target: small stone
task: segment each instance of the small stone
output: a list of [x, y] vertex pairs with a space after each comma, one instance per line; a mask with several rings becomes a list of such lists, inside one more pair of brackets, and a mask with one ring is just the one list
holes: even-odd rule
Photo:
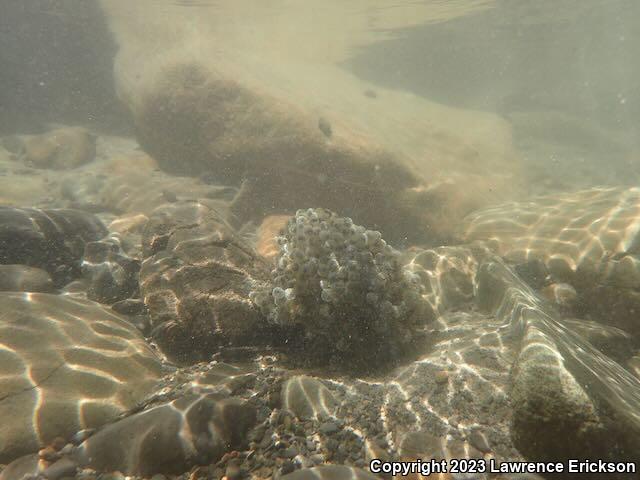
[[114, 303], [110, 307], [116, 312], [125, 315], [136, 315], [144, 313], [146, 308], [144, 302], [139, 299], [133, 299], [129, 298]]
[[166, 189], [162, 191], [162, 195], [165, 201], [169, 202], [170, 203], [174, 203], [178, 201], [178, 199], [175, 193], [169, 190]]
[[195, 467], [192, 471], [189, 477], [190, 480], [203, 479], [207, 479], [208, 477], [208, 467], [198, 466], [200, 467]]
[[290, 461], [288, 460], [284, 462], [280, 468], [280, 473], [281, 475], [285, 475], [289, 473], [292, 473], [295, 469], [295, 465]]
[[264, 434], [264, 435], [259, 445], [260, 448], [263, 449], [267, 448], [268, 446], [272, 444], [273, 440], [272, 435], [273, 437], [273, 431], [272, 429], [268, 429]]
[[541, 294], [546, 298], [557, 306], [565, 314], [573, 312], [578, 300], [578, 295], [574, 287], [566, 283], [554, 283], [542, 289]]
[[332, 438], [330, 438], [326, 443], [326, 447], [330, 452], [334, 452], [338, 449], [339, 445], [339, 443], [336, 439]]
[[324, 463], [325, 459], [324, 455], [320, 454], [313, 454], [315, 455], [311, 455], [309, 459], [316, 465], [320, 465], [320, 464]]
[[77, 480], [96, 480], [97, 476], [96, 472], [92, 469], [87, 468], [82, 470], [78, 472], [76, 476]]
[[338, 432], [339, 428], [336, 423], [330, 422], [326, 422], [322, 424], [321, 424], [319, 428], [320, 433], [324, 434], [325, 435], [331, 435], [337, 432]]
[[483, 453], [488, 453], [491, 451], [491, 447], [490, 447], [487, 439], [483, 433], [480, 430], [476, 429], [471, 432], [468, 438], [469, 443], [478, 450]]
[[57, 451], [51, 446], [41, 449], [38, 453], [39, 457], [47, 461], [52, 462], [58, 459], [59, 455]]
[[298, 464], [302, 468], [310, 468], [314, 466], [314, 464], [312, 460], [302, 455], [299, 455], [295, 457], [294, 462]]
[[62, 455], [70, 455], [75, 447], [72, 443], [68, 443], [58, 452]]
[[343, 443], [340, 443], [337, 450], [338, 452], [339, 453], [344, 456], [348, 456], [349, 454], [349, 449], [347, 445]]
[[51, 446], [57, 451], [61, 450], [66, 444], [67, 443], [65, 439], [61, 437], [57, 437], [52, 441]]
[[284, 449], [280, 454], [281, 457], [290, 459], [295, 457], [298, 453], [298, 450], [294, 447], [291, 447]]
[[106, 473], [99, 476], [99, 480], [125, 480], [125, 477], [121, 472], [117, 471], [116, 472]]
[[443, 370], [440, 371], [436, 372], [434, 375], [434, 379], [437, 384], [442, 385], [449, 382], [449, 375], [447, 371]]
[[225, 474], [228, 480], [239, 480], [242, 476], [242, 471], [240, 467], [239, 461], [237, 459], [233, 459], [229, 461], [226, 469]]

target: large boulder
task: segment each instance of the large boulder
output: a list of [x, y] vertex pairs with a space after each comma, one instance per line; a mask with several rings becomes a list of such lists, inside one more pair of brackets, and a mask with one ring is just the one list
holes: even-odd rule
[[151, 392], [160, 374], [160, 361], [135, 328], [125, 320], [95, 303], [66, 296], [36, 293], [0, 293], [0, 419], [0, 463], [10, 461], [21, 455], [36, 451], [57, 437], [68, 439], [79, 430], [98, 427], [112, 420], [132, 408]]
[[[244, 220], [259, 220], [270, 213], [290, 213], [299, 207], [321, 206], [353, 218], [358, 223], [380, 228], [389, 240], [420, 239], [436, 242], [448, 237], [459, 219], [474, 208], [512, 196], [519, 191], [520, 162], [511, 142], [510, 126], [493, 114], [454, 109], [402, 91], [379, 89], [376, 95], [366, 94], [374, 87], [337, 65], [360, 42], [375, 41], [365, 15], [345, 15], [342, 2], [327, 2], [322, 20], [308, 18], [308, 8], [281, 8], [279, 21], [288, 26], [314, 21], [314, 33], [275, 27], [272, 15], [253, 15], [253, 8], [263, 8], [259, 2], [207, 10], [165, 6], [159, 10], [149, 0], [131, 4], [123, 1], [101, 2], [120, 46], [114, 69], [120, 97], [133, 116], [139, 141], [165, 171], [191, 175], [212, 171], [224, 182], [244, 186], [233, 204], [234, 213]], [[361, 22], [346, 29], [347, 37], [326, 35], [336, 28], [323, 28], [323, 23], [338, 19]], [[405, 26], [407, 17], [417, 22], [434, 14], [429, 9], [414, 5], [405, 18], [388, 27]], [[233, 22], [250, 22], [256, 35], [244, 36], [244, 29], [228, 29]], [[310, 40], [324, 51], [307, 48]]]

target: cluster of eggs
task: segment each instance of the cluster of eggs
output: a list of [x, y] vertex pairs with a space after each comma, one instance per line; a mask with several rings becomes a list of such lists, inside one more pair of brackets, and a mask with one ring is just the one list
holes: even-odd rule
[[271, 322], [282, 326], [298, 324], [305, 326], [308, 335], [321, 335], [335, 337], [337, 348], [349, 348], [348, 331], [354, 327], [362, 327], [378, 334], [387, 334], [395, 323], [400, 323], [420, 298], [419, 283], [413, 274], [403, 269], [399, 258], [400, 254], [383, 240], [380, 233], [354, 224], [350, 218], [341, 217], [326, 209], [297, 210], [278, 238], [279, 251], [269, 286], [254, 290], [249, 297]]

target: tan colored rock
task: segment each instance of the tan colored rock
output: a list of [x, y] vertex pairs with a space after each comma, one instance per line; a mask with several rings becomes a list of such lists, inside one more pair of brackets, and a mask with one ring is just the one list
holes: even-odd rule
[[114, 232], [122, 234], [127, 234], [131, 233], [136, 234], [141, 234], [144, 226], [148, 220], [147, 216], [143, 214], [128, 214], [115, 219], [109, 224], [108, 229], [110, 232]]
[[[337, 22], [365, 19], [366, 15], [344, 15], [343, 2], [330, 1], [322, 8], [327, 14], [311, 20], [306, 8], [283, 8], [275, 21], [272, 15], [258, 16], [254, 10], [265, 7], [257, 1], [207, 10], [157, 7], [148, 0], [132, 4], [120, 0], [101, 2], [120, 46], [115, 71], [119, 94], [133, 115], [141, 145], [166, 171], [190, 175], [209, 171], [244, 187], [231, 208], [240, 219], [259, 221], [265, 216], [307, 207], [324, 207], [354, 218], [357, 223], [379, 226], [386, 238], [398, 240], [406, 238], [436, 241], [449, 237], [459, 219], [476, 207], [510, 198], [519, 191], [520, 163], [512, 145], [509, 125], [498, 116], [448, 107], [405, 92], [376, 88], [379, 94], [375, 99], [362, 94], [372, 86], [337, 65], [356, 45], [377, 40], [368, 22], [346, 29], [346, 37], [335, 36]], [[442, 20], [443, 14], [415, 5], [390, 27], [416, 22]], [[248, 21], [255, 34], [246, 36], [246, 30], [228, 28]], [[474, 12], [480, 5], [474, 1], [468, 9], [455, 10], [455, 16]]]
[[284, 480], [375, 480], [381, 478], [372, 474], [366, 470], [361, 469], [344, 465], [332, 465], [328, 464], [311, 468], [298, 470], [281, 477]]
[[483, 249], [474, 249], [467, 246], [454, 247], [439, 247], [432, 249], [413, 248], [407, 254], [406, 269], [419, 277], [423, 290], [422, 296], [427, 301], [431, 308], [429, 315], [433, 319], [450, 309], [456, 309], [472, 301], [474, 296], [474, 279], [478, 265], [478, 260], [482, 254]]
[[10, 461], [21, 455], [37, 451], [57, 437], [70, 438], [77, 430], [99, 427], [132, 408], [152, 391], [160, 374], [160, 362], [138, 331], [127, 321], [96, 303], [67, 296], [33, 293], [1, 293], [0, 299], [0, 419], [0, 463]]
[[24, 160], [38, 168], [71, 169], [92, 161], [96, 153], [95, 136], [85, 129], [80, 127], [66, 127], [53, 130], [45, 134], [26, 137], [23, 142], [24, 154]]
[[278, 246], [276, 241], [276, 237], [285, 226], [291, 215], [272, 215], [265, 218], [258, 229], [256, 243], [256, 249], [259, 254], [266, 258], [275, 258], [278, 253]]
[[186, 395], [168, 403], [153, 407], [107, 426], [84, 442], [72, 455], [80, 466], [104, 472], [119, 471], [129, 475], [138, 475], [148, 478], [155, 474], [181, 473], [188, 470], [196, 463], [205, 464], [217, 462], [226, 451], [246, 448], [247, 431], [255, 424], [255, 408], [236, 398], [223, 398], [213, 395]]
[[281, 394], [283, 408], [292, 411], [300, 420], [317, 419], [325, 419], [334, 416], [337, 410], [338, 402], [329, 388], [316, 378], [304, 375], [290, 377], [283, 385]]
[[227, 210], [229, 202], [235, 193], [234, 189], [217, 185], [209, 185], [196, 178], [175, 176], [159, 171], [154, 160], [139, 150], [135, 142], [113, 137], [101, 138], [100, 159], [86, 166], [65, 174], [61, 176], [61, 187], [62, 195], [72, 206], [93, 211], [107, 211], [135, 215], [149, 215], [156, 207], [171, 201], [202, 198], [211, 203], [215, 203], [217, 208]]
[[129, 175], [134, 172], [141, 173], [150, 173], [159, 168], [157, 163], [153, 158], [141, 151], [134, 150], [127, 152], [121, 152], [109, 158], [102, 167], [101, 171], [107, 175], [116, 176], [124, 176]]
[[52, 292], [55, 288], [52, 280], [49, 274], [44, 270], [39, 268], [31, 267], [24, 265], [0, 265], [0, 291], [14, 291], [37, 292]]

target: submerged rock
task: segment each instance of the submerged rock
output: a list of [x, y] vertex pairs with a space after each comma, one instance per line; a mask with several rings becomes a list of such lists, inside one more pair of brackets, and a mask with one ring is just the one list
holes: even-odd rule
[[96, 137], [84, 128], [78, 127], [67, 127], [53, 130], [44, 134], [25, 137], [22, 142], [23, 161], [38, 168], [65, 169], [71, 169], [92, 161], [96, 154]]
[[204, 465], [219, 460], [225, 452], [235, 449], [239, 450], [246, 446], [247, 431], [255, 424], [255, 411], [248, 405], [234, 398], [225, 399], [206, 396], [187, 396], [128, 417], [104, 428], [81, 444], [71, 457], [82, 468], [89, 467], [98, 471], [119, 471], [127, 475], [150, 476], [157, 473], [168, 474], [180, 474], [195, 465]]
[[125, 320], [96, 303], [66, 296], [37, 293], [0, 293], [0, 419], [0, 462], [10, 461], [21, 455], [36, 451], [58, 437], [69, 438], [80, 429], [99, 427], [132, 408], [152, 390], [160, 374], [160, 361], [136, 329]]
[[600, 343], [599, 337], [582, 328], [571, 328], [571, 324], [560, 321], [555, 311], [542, 300], [500, 260], [494, 259], [479, 266], [477, 277], [478, 303], [504, 323], [505, 332], [521, 342], [516, 362], [513, 369], [510, 396], [513, 410], [512, 433], [514, 445], [528, 458], [549, 461], [562, 461], [568, 458], [586, 458], [616, 461], [626, 460], [637, 461], [637, 452], [633, 447], [640, 439], [640, 382], [628, 371], [598, 350], [589, 342]]
[[26, 478], [34, 478], [43, 473], [46, 468], [46, 465], [40, 462], [37, 454], [29, 454], [31, 455], [26, 455], [15, 460], [8, 465], [0, 473], [0, 480], [22, 480]]
[[137, 295], [139, 290], [138, 283], [138, 275], [140, 268], [140, 261], [126, 255], [122, 250], [119, 236], [112, 235], [102, 240], [89, 242], [85, 246], [85, 250], [82, 260], [82, 269], [83, 275], [88, 281], [87, 297], [100, 303], [111, 304]]
[[24, 456], [11, 463], [0, 475], [0, 480], [16, 480], [31, 475], [53, 480], [75, 475], [78, 470], [90, 470], [104, 473], [119, 472], [125, 475], [136, 475], [148, 477], [155, 474], [179, 474], [196, 465], [205, 465], [219, 460], [225, 452], [246, 447], [247, 432], [254, 425], [256, 416], [253, 407], [235, 398], [223, 398], [212, 395], [189, 395], [130, 416], [104, 427], [76, 447], [69, 445], [57, 452], [50, 446], [51, 458], [44, 458], [42, 454]]
[[46, 270], [51, 277], [56, 287], [60, 287], [81, 275], [80, 263], [86, 242], [99, 240], [107, 234], [107, 230], [98, 218], [91, 214], [82, 211], [69, 209], [47, 209], [6, 207], [0, 206], [0, 264], [21, 264]]
[[419, 278], [401, 265], [399, 253], [383, 240], [380, 233], [354, 224], [350, 218], [343, 218], [325, 209], [300, 210], [290, 220], [279, 238], [280, 249], [270, 282], [258, 286], [251, 293], [251, 299], [271, 323], [291, 332], [288, 347], [291, 351], [298, 349], [306, 361], [318, 364], [340, 365], [345, 368], [368, 368], [398, 358], [412, 341], [414, 328], [425, 325], [424, 308], [426, 304], [422, 298]]
[[537, 197], [527, 202], [512, 203], [478, 211], [469, 216], [462, 226], [462, 236], [465, 241], [482, 241], [508, 262], [515, 264], [542, 262], [550, 277], [545, 293], [567, 316], [583, 316], [588, 313], [594, 320], [626, 330], [636, 338], [640, 338], [640, 326], [636, 313], [640, 308], [640, 230], [637, 225], [640, 212], [640, 188], [593, 188], [588, 190]]
[[46, 271], [39, 268], [31, 267], [24, 265], [0, 265], [0, 291], [14, 291], [37, 292], [48, 293], [52, 292], [55, 288], [50, 276]]
[[[332, 46], [322, 49], [322, 56], [309, 61], [313, 49], [294, 47], [301, 43], [297, 33], [277, 28], [267, 17], [255, 18], [256, 39], [272, 39], [274, 48], [266, 49], [227, 28], [216, 28], [216, 17], [242, 19], [243, 13], [221, 4], [216, 14], [196, 9], [172, 8], [170, 15], [158, 15], [151, 0], [138, 1], [140, 17], [154, 20], [142, 22], [120, 3], [102, 2], [120, 46], [116, 60], [115, 77], [123, 103], [130, 109], [140, 143], [167, 172], [189, 175], [215, 172], [223, 183], [246, 186], [233, 205], [233, 212], [244, 222], [316, 204], [350, 216], [365, 225], [375, 225], [389, 241], [400, 242], [406, 237], [434, 242], [449, 237], [461, 217], [475, 208], [508, 198], [520, 188], [520, 159], [512, 144], [510, 124], [495, 114], [448, 107], [405, 92], [376, 86], [376, 102], [361, 94], [373, 85], [340, 67], [361, 34], [372, 34], [364, 18], [350, 18], [363, 30], [347, 39], [332, 34], [323, 39]], [[170, 41], [163, 34], [170, 20], [185, 24], [208, 22], [213, 28], [175, 31]], [[293, 24], [306, 22], [308, 12], [300, 5], [284, 11], [283, 21]], [[327, 19], [340, 17], [342, 4], [327, 5]], [[154, 54], [145, 54], [153, 44]]]
[[300, 419], [304, 420], [309, 419], [322, 419], [334, 416], [337, 410], [338, 402], [329, 388], [328, 388], [318, 379], [304, 375], [299, 375], [289, 379], [283, 384], [281, 393], [282, 397], [282, 404], [283, 408], [290, 410]]
[[266, 276], [266, 265], [250, 246], [233, 229], [219, 212], [202, 202], [179, 202], [164, 205], [151, 214], [143, 235], [143, 261], [140, 273], [140, 290], [151, 317], [153, 336], [166, 355], [177, 361], [190, 362], [208, 358], [223, 346], [244, 346], [259, 343], [268, 343], [269, 337], [265, 330], [262, 316], [249, 300], [249, 295], [254, 279]]

